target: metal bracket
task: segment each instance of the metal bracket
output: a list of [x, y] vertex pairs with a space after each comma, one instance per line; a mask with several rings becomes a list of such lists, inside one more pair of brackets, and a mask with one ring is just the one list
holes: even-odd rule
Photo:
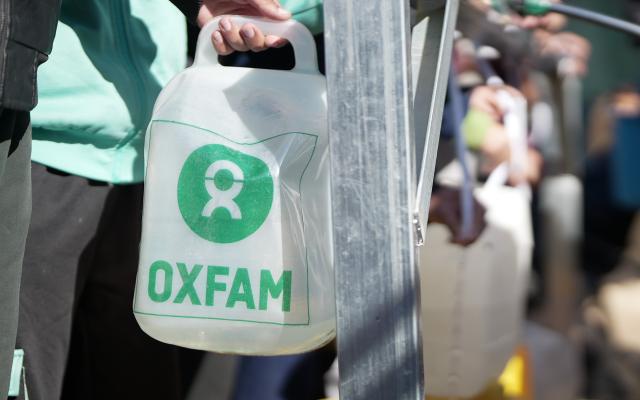
[[428, 219], [428, 214], [438, 146], [452, 53], [455, 28], [459, 7], [459, 0], [449, 0], [437, 9], [429, 2], [418, 2], [418, 16], [426, 10], [426, 18], [415, 26], [413, 33], [412, 54], [412, 64], [414, 80], [414, 117], [416, 152], [419, 157], [417, 167], [419, 172], [415, 208], [420, 228], [426, 226]]

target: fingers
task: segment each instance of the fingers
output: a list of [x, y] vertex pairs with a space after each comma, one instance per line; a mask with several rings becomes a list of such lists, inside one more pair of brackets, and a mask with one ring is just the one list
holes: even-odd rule
[[240, 34], [244, 40], [244, 44], [252, 51], [257, 52], [265, 50], [268, 48], [274, 48], [281, 47], [287, 43], [287, 41], [279, 36], [271, 35], [264, 35], [262, 31], [252, 24], [244, 24], [240, 30]]
[[509, 160], [511, 156], [511, 149], [508, 135], [503, 125], [495, 124], [489, 128], [480, 149], [491, 169], [496, 167], [504, 162]]
[[266, 35], [252, 23], [246, 23], [241, 26], [234, 23], [230, 17], [224, 17], [220, 20], [219, 29], [212, 33], [212, 42], [219, 55], [227, 55], [235, 51], [248, 51], [259, 52], [268, 48], [281, 47], [287, 43], [285, 39], [272, 35]]
[[244, 41], [245, 46], [250, 50], [256, 52], [262, 51], [266, 49], [265, 38], [262, 32], [253, 25], [251, 24], [246, 24], [241, 27], [240, 32], [241, 37]]
[[483, 112], [491, 116], [495, 120], [499, 120], [503, 114], [496, 95], [496, 89], [489, 86], [481, 86], [473, 90], [470, 100], [470, 107]]
[[513, 87], [508, 85], [505, 85], [500, 87], [500, 90], [504, 90], [508, 92], [511, 96], [516, 97], [522, 97], [523, 95], [521, 91]]
[[286, 20], [291, 18], [291, 13], [288, 11], [282, 8], [277, 0], [248, 0], [249, 4], [255, 8], [259, 15], [278, 20]]
[[274, 35], [267, 35], [265, 38], [265, 43], [268, 48], [278, 48], [282, 47], [288, 43], [289, 42], [285, 39]]
[[246, 51], [250, 48], [245, 44], [243, 37], [240, 35], [240, 27], [232, 22], [231, 18], [227, 17], [223, 17], [219, 23], [219, 30], [227, 45], [231, 47], [233, 50], [240, 51]]
[[542, 172], [544, 161], [541, 154], [537, 150], [530, 148], [527, 153], [527, 168], [523, 171], [511, 172], [508, 180], [510, 185], [515, 186], [527, 183], [534, 186], [538, 184], [542, 177]]
[[212, 33], [211, 40], [214, 47], [216, 51], [219, 55], [226, 55], [231, 54], [234, 50], [229, 46], [228, 46], [219, 30], [217, 30]]

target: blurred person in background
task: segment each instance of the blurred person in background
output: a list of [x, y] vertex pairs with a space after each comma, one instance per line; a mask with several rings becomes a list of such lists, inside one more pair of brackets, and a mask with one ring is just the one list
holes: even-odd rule
[[[640, 300], [638, 285], [638, 220], [640, 180], [638, 158], [640, 123], [640, 96], [638, 91], [640, 75], [637, 64], [640, 59], [640, 48], [638, 38], [577, 20], [570, 20], [569, 29], [587, 38], [593, 45], [592, 56], [588, 64], [589, 74], [584, 83], [583, 104], [587, 129], [584, 141], [585, 157], [583, 168], [585, 188], [584, 209], [584, 244], [582, 248], [582, 272], [584, 276], [584, 303], [581, 317], [584, 325], [579, 331], [580, 342], [585, 348], [585, 363], [586, 371], [584, 397], [604, 399], [634, 399], [640, 396], [639, 378], [640, 374], [640, 345], [636, 341], [640, 316], [635, 306]], [[640, 0], [623, 0], [612, 2], [592, 0], [574, 0], [575, 5], [640, 24]]]
[[[458, 28], [471, 48], [463, 66], [466, 70], [464, 80], [472, 96], [482, 93], [482, 85], [487, 77], [485, 65], [488, 64], [502, 81], [518, 89], [526, 97], [529, 114], [529, 166], [533, 167], [528, 179], [533, 189], [532, 215], [534, 224], [534, 252], [528, 318], [523, 328], [523, 340], [531, 357], [525, 362], [530, 370], [529, 379], [536, 397], [547, 400], [575, 398], [579, 393], [581, 376], [579, 352], [569, 336], [578, 314], [579, 276], [575, 272], [579, 270], [581, 184], [566, 149], [574, 144], [570, 140], [583, 134], [579, 129], [568, 132], [563, 121], [566, 103], [574, 105], [581, 100], [563, 98], [563, 82], [583, 78], [588, 72], [591, 45], [585, 38], [565, 30], [567, 19], [557, 14], [549, 14], [543, 17], [497, 14], [483, 6], [485, 2], [478, 2], [475, 7], [462, 7]], [[482, 158], [504, 159], [504, 136], [500, 135], [495, 121], [485, 117], [471, 119], [473, 129], [484, 129], [488, 141], [480, 146], [472, 136], [470, 146], [476, 148]], [[489, 169], [492, 163], [484, 163]]]

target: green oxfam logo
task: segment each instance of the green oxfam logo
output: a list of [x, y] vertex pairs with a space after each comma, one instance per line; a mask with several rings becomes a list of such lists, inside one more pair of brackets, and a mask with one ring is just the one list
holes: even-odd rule
[[199, 148], [189, 155], [181, 171], [178, 184], [178, 204], [183, 218], [192, 231], [206, 240], [218, 243], [231, 243], [239, 241], [253, 234], [264, 222], [270, 211], [273, 199], [273, 181], [268, 167], [262, 160], [221, 145], [211, 144]]

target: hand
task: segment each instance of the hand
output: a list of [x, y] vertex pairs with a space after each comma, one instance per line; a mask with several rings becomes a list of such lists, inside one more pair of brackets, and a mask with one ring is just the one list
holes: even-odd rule
[[285, 39], [272, 35], [266, 35], [253, 24], [247, 23], [240, 26], [234, 24], [228, 15], [240, 15], [259, 16], [277, 20], [287, 20], [292, 16], [289, 12], [280, 7], [278, 0], [204, 0], [197, 18], [197, 22], [200, 28], [217, 16], [227, 15], [220, 20], [219, 29], [213, 32], [211, 40], [218, 54], [226, 55], [236, 51], [260, 51], [274, 47], [281, 47], [287, 43]]
[[542, 16], [525, 16], [517, 19], [517, 25], [522, 28], [527, 30], [542, 29], [552, 32], [558, 32], [566, 26], [567, 22], [567, 18], [563, 15], [556, 13], [549, 13]]
[[469, 108], [471, 108], [485, 113], [489, 115], [497, 122], [501, 121], [505, 111], [501, 105], [498, 95], [498, 91], [506, 91], [513, 96], [522, 96], [522, 94], [516, 89], [510, 86], [504, 85], [500, 86], [479, 86], [473, 89], [469, 102]]
[[474, 218], [470, 234], [466, 237], [462, 235], [461, 228], [461, 214], [459, 197], [461, 189], [448, 187], [441, 187], [434, 191], [431, 198], [429, 214], [429, 223], [439, 223], [447, 226], [452, 234], [451, 242], [457, 244], [464, 246], [468, 246], [476, 241], [485, 228], [485, 208], [474, 198]]
[[505, 111], [502, 106], [498, 94], [501, 91], [506, 91], [511, 95], [515, 97], [521, 97], [522, 93], [510, 86], [481, 86], [474, 89], [470, 97], [469, 108], [489, 115], [493, 120], [492, 124], [488, 126], [481, 143], [479, 149], [484, 157], [485, 162], [483, 166], [484, 172], [488, 173], [501, 164], [509, 160], [511, 155], [510, 141], [502, 121]]
[[489, 128], [481, 145], [480, 150], [483, 156], [483, 171], [488, 174], [499, 165], [510, 160], [511, 154], [511, 149], [510, 140], [506, 131], [504, 125], [497, 123]]
[[498, 99], [496, 88], [491, 86], [479, 86], [474, 88], [470, 95], [469, 104], [469, 108], [482, 112], [492, 117], [496, 122], [500, 121], [503, 115], [503, 111]]
[[563, 32], [552, 34], [545, 31], [536, 31], [534, 36], [538, 46], [540, 54], [544, 56], [553, 56], [562, 58], [559, 68], [559, 72], [563, 75], [584, 76], [588, 71], [588, 62], [591, 55], [591, 45], [585, 38], [570, 32]]
[[532, 186], [536, 186], [540, 181], [542, 177], [544, 162], [543, 158], [539, 151], [533, 148], [529, 148], [527, 151], [527, 159], [526, 168], [522, 173], [510, 172], [508, 180], [508, 183], [513, 186], [517, 186], [521, 184], [527, 183]]

